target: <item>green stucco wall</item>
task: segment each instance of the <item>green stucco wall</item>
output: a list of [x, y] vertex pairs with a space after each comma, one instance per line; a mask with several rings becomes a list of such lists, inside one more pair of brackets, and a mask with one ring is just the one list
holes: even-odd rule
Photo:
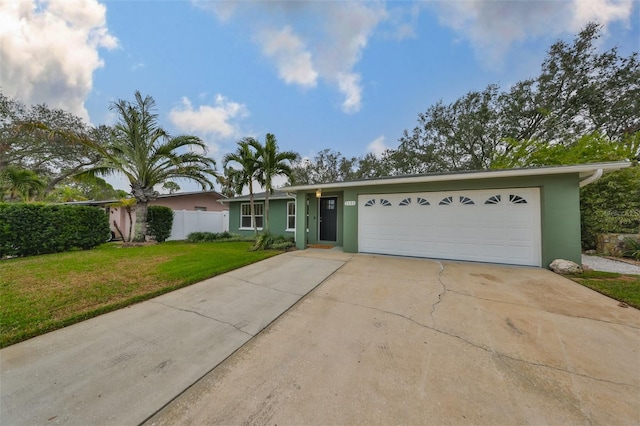
[[[288, 201], [297, 201], [292, 198], [287, 200], [283, 199], [269, 200], [269, 223], [270, 233], [276, 235], [282, 235], [290, 237], [294, 237], [294, 231], [286, 231], [287, 219], [287, 212], [286, 207]], [[229, 202], [229, 232], [246, 236], [253, 236], [255, 232], [251, 229], [240, 229], [240, 205], [245, 203], [243, 202]], [[262, 199], [261, 201], [256, 201], [256, 203], [265, 203]]]
[[[380, 194], [391, 193], [468, 190], [539, 187], [541, 200], [542, 266], [547, 267], [550, 262], [557, 258], [563, 258], [581, 264], [579, 195], [579, 176], [575, 174], [537, 176], [494, 179], [475, 179], [456, 181], [410, 184], [369, 186], [346, 188], [341, 192], [333, 193], [339, 196], [338, 209], [338, 245], [343, 247], [344, 252], [358, 253], [358, 208], [357, 203], [359, 194]], [[317, 243], [317, 203], [314, 192], [297, 192], [298, 214], [304, 214], [301, 207], [309, 200], [309, 208], [310, 216], [309, 233], [302, 227], [298, 226], [297, 247], [303, 249], [308, 244]], [[344, 206], [345, 201], [356, 201], [356, 206]], [[306, 235], [306, 240], [302, 237]]]
[[555, 259], [560, 258], [570, 260], [581, 265], [581, 244], [579, 183], [579, 179], [577, 175], [554, 180], [552, 184], [548, 184], [541, 188], [542, 232], [542, 264], [545, 268]]

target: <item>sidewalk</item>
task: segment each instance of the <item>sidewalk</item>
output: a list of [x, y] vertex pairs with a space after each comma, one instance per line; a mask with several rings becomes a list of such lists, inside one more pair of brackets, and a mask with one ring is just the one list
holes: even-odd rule
[[230, 272], [136, 305], [106, 314], [11, 346], [0, 350], [0, 421], [7, 425], [77, 424], [106, 425], [133, 425], [141, 423], [210, 371], [343, 265], [349, 257], [342, 253], [331, 253], [321, 250], [306, 250], [302, 252], [290, 252]]

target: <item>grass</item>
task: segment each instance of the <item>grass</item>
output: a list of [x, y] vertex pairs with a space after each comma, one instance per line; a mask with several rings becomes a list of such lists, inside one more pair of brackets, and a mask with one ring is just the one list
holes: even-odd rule
[[640, 309], [640, 276], [594, 271], [587, 271], [583, 273], [569, 276], [567, 277], [589, 288], [635, 308]]
[[0, 260], [0, 348], [65, 326], [154, 297], [280, 253], [279, 251], [249, 251], [253, 242], [202, 243], [166, 242], [161, 244], [147, 246], [122, 248], [118, 243], [105, 244], [95, 249], [4, 260]]

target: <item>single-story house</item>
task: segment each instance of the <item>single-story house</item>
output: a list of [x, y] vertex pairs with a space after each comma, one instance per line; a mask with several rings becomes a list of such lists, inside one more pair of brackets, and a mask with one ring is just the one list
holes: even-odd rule
[[[219, 201], [227, 198], [216, 191], [211, 190], [207, 191], [185, 192], [170, 194], [160, 194], [157, 199], [149, 202], [147, 206], [156, 206], [156, 205], [168, 207], [175, 211], [183, 210], [190, 211], [227, 211], [228, 207]], [[106, 200], [94, 201], [96, 200], [72, 202], [67, 204], [88, 205], [101, 206], [109, 209], [109, 222], [116, 237], [114, 224], [115, 221], [126, 238], [129, 232], [129, 219], [126, 209], [117, 206], [119, 200]], [[136, 216], [134, 210], [132, 213], [132, 223], [135, 224]]]
[[[297, 248], [302, 249], [314, 244], [341, 246], [345, 252], [357, 252], [547, 267], [553, 259], [561, 258], [581, 263], [579, 188], [596, 180], [603, 174], [628, 167], [627, 161], [579, 165], [416, 175], [285, 187], [270, 205], [271, 232], [290, 235], [293, 227]], [[247, 208], [248, 196], [225, 200], [230, 204], [230, 228], [236, 230], [252, 229]]]
[[150, 201], [148, 205], [159, 205], [168, 207], [174, 210], [201, 211], [224, 211], [229, 209], [219, 201], [227, 198], [213, 189], [206, 191], [186, 192], [170, 194], [160, 194], [157, 199]]
[[[272, 234], [288, 236], [293, 238], [295, 235], [296, 213], [296, 200], [295, 195], [290, 195], [283, 191], [279, 190], [275, 190], [269, 197], [269, 227]], [[255, 234], [254, 228], [251, 221], [250, 198], [249, 194], [221, 200], [221, 203], [228, 204], [229, 214], [229, 232], [239, 234], [245, 236], [251, 236]], [[254, 193], [254, 204], [256, 226], [260, 232], [263, 230], [265, 207], [265, 198], [266, 192]]]

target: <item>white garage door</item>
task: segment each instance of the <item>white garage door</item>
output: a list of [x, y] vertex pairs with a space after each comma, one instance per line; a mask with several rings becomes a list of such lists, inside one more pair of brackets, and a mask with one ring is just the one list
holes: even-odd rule
[[539, 266], [541, 262], [540, 197], [538, 188], [522, 188], [518, 189], [458, 191], [415, 193], [358, 195], [358, 246], [360, 252], [512, 264]]

